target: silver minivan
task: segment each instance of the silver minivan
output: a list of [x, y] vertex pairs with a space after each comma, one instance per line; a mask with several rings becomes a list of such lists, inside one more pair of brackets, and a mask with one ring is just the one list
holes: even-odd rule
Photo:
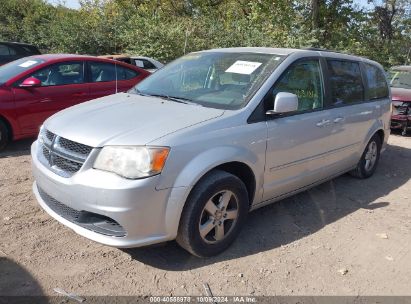
[[38, 202], [50, 215], [79, 234], [100, 243], [117, 247], [137, 247], [176, 239], [182, 247], [197, 256], [211, 256], [222, 252], [235, 240], [246, 220], [248, 212], [302, 191], [347, 172], [359, 178], [369, 178], [376, 169], [380, 154], [385, 148], [390, 131], [390, 93], [384, 71], [378, 63], [367, 59], [328, 51], [266, 48], [230, 48], [191, 53], [169, 64], [137, 85], [132, 90], [101, 98], [61, 111], [47, 120], [31, 150], [35, 180], [33, 187]]

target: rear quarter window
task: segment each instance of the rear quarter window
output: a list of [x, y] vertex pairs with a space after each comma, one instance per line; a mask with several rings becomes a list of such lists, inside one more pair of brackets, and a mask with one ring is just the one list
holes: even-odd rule
[[[128, 80], [137, 77], [140, 73], [116, 63], [96, 62], [90, 62], [91, 77], [92, 82], [104, 82], [120, 80]], [[117, 71], [117, 77], [115, 76]]]
[[140, 74], [134, 70], [122, 66], [118, 66], [117, 68], [118, 80], [128, 80], [136, 77]]
[[384, 98], [388, 97], [389, 91], [386, 79], [382, 70], [376, 66], [366, 63], [365, 64], [365, 73], [367, 81], [368, 86], [368, 90], [367, 94], [369, 100]]

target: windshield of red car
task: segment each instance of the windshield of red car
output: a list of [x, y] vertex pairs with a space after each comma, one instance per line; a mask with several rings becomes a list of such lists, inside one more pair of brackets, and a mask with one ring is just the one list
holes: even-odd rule
[[389, 75], [388, 76], [390, 84], [391, 87], [409, 89], [411, 89], [411, 71], [397, 70], [393, 69], [389, 71]]
[[45, 60], [41, 59], [26, 57], [28, 58], [23, 58], [9, 63], [0, 67], [0, 84], [3, 84], [12, 78], [28, 70], [45, 62]]

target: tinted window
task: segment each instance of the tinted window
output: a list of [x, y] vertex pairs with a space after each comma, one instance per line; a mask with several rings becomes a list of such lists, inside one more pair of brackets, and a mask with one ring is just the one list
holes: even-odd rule
[[14, 47], [10, 46], [9, 49], [9, 54], [12, 55], [16, 55], [18, 50], [19, 49], [17, 49]]
[[0, 56], [9, 56], [10, 54], [10, 49], [5, 45], [0, 44]]
[[28, 54], [40, 54], [39, 50], [36, 47], [28, 45], [21, 45], [20, 47]]
[[157, 67], [151, 62], [147, 60], [144, 60], [144, 67], [147, 69], [156, 69]]
[[376, 99], [388, 97], [388, 87], [386, 79], [382, 71], [382, 70], [375, 66], [370, 64], [365, 64], [365, 68], [367, 81], [368, 85], [368, 97], [371, 101], [371, 99]]
[[[281, 77], [274, 87], [273, 96], [280, 92], [285, 92], [292, 93], [298, 96], [299, 105], [298, 106], [298, 111], [305, 111], [320, 108], [323, 106], [323, 89], [320, 64], [318, 60], [310, 60], [308, 61], [300, 62], [291, 66]], [[274, 108], [272, 103], [270, 109]]]
[[102, 82], [115, 81], [116, 77], [115, 76], [115, 65], [110, 63], [96, 62], [90, 62], [91, 76], [92, 83], [93, 82]]
[[116, 59], [116, 60], [130, 64], [132, 64], [131, 59], [129, 58], [118, 58], [120, 59]]
[[101, 82], [116, 81], [116, 77], [115, 74], [117, 70], [117, 80], [126, 80], [131, 79], [138, 76], [138, 72], [122, 66], [114, 64], [109, 63], [97, 62], [90, 62], [91, 78], [92, 82]]
[[355, 62], [334, 60], [328, 60], [328, 68], [330, 76], [330, 81], [332, 98], [332, 102], [334, 105], [343, 104], [347, 104], [364, 101], [364, 88], [361, 75], [359, 63]]
[[123, 67], [121, 66], [117, 66], [118, 81], [119, 80], [128, 80], [136, 77], [140, 74], [139, 73], [135, 71], [128, 68]]
[[59, 85], [78, 84], [84, 82], [83, 62], [75, 62], [69, 63], [65, 62], [65, 63], [54, 64], [40, 70], [29, 76], [34, 77], [42, 81], [42, 86], [55, 86]]
[[156, 69], [156, 66], [154, 64], [147, 60], [143, 59], [136, 59], [135, 62], [136, 66], [146, 69]]

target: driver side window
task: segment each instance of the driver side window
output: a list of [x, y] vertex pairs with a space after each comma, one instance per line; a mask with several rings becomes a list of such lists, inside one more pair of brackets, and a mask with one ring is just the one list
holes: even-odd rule
[[272, 109], [276, 94], [280, 92], [285, 92], [292, 93], [298, 96], [298, 112], [309, 111], [323, 107], [324, 93], [321, 70], [319, 60], [307, 60], [298, 62], [292, 65], [287, 69], [274, 86], [270, 108]]
[[37, 71], [28, 77], [33, 77], [39, 79], [41, 82], [41, 86], [55, 86], [62, 85], [77, 84], [84, 83], [84, 77], [83, 62], [64, 62], [62, 63], [54, 64]]

